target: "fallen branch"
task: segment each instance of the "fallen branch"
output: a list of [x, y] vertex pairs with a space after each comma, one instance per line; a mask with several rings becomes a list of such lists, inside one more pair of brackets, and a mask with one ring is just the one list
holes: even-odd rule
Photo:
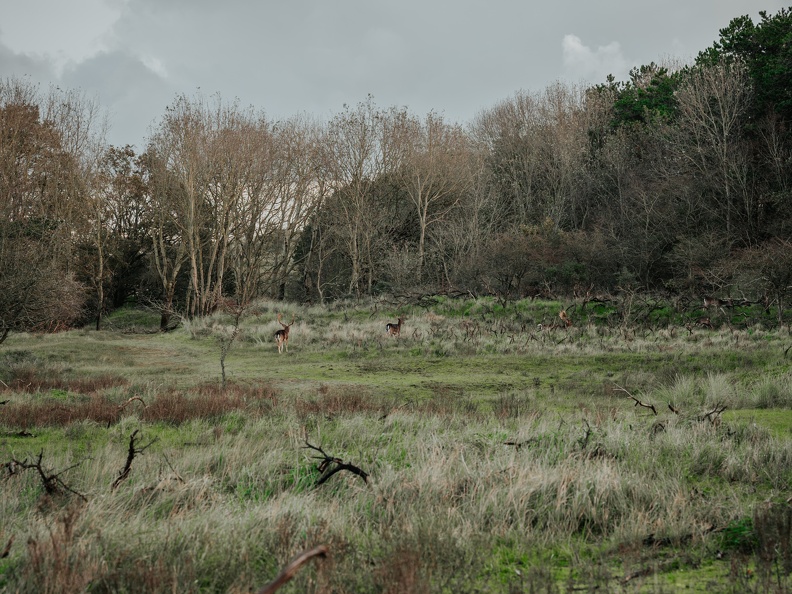
[[658, 414], [656, 409], [653, 404], [647, 404], [642, 402], [628, 391], [624, 388], [614, 383], [615, 389], [619, 391], [624, 392], [629, 398], [635, 402], [635, 406], [640, 406], [652, 410], [655, 416]]
[[135, 445], [136, 436], [140, 429], [136, 429], [130, 436], [127, 459], [124, 467], [117, 478], [114, 481], [111, 486], [111, 490], [115, 490], [121, 482], [127, 478], [131, 470], [131, 464], [136, 454], [141, 454], [156, 441], [156, 439], [151, 441], [145, 446], [138, 448]]
[[316, 484], [317, 487], [321, 485], [336, 473], [343, 470], [347, 470], [359, 476], [367, 483], [368, 473], [353, 465], [345, 463], [340, 459], [326, 454], [321, 447], [313, 446], [306, 439], [306, 448], [319, 452], [322, 456], [314, 456], [314, 459], [322, 460], [318, 467], [319, 472], [322, 473]]
[[539, 440], [535, 438], [530, 438], [523, 441], [518, 441], [512, 440], [503, 442], [504, 445], [510, 446], [514, 446], [518, 452], [523, 446], [530, 446], [536, 444]]
[[76, 495], [87, 502], [87, 498], [80, 493], [72, 489], [61, 480], [59, 476], [80, 465], [82, 461], [75, 464], [65, 469], [58, 473], [50, 474], [42, 467], [43, 449], [39, 455], [36, 462], [29, 463], [27, 459], [20, 461], [12, 459], [11, 464], [24, 470], [31, 469], [35, 469], [39, 475], [46, 493], [50, 495], [55, 495], [60, 493], [62, 489]]
[[142, 403], [144, 408], [148, 408], [144, 401], [140, 397], [136, 396], [132, 396], [134, 397], [130, 397], [127, 401], [120, 405], [118, 407], [119, 412], [123, 410], [127, 405], [134, 401], [138, 401]]
[[293, 578], [297, 571], [303, 565], [311, 559], [315, 557], [326, 557], [328, 550], [325, 545], [320, 545], [310, 550], [303, 552], [294, 558], [278, 575], [273, 581], [259, 590], [256, 594], [272, 594], [283, 585]]

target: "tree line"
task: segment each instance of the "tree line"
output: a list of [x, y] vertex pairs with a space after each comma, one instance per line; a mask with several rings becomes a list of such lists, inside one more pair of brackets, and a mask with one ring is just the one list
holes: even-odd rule
[[215, 97], [179, 95], [154, 125], [144, 151], [105, 145], [101, 108], [78, 92], [53, 89], [45, 93], [23, 79], [0, 80], [0, 339], [15, 329], [54, 329], [93, 320], [99, 329], [103, 314], [133, 299], [155, 305], [162, 314], [161, 328], [169, 328], [172, 314], [206, 316], [228, 297], [245, 304], [259, 297], [313, 301], [381, 294], [467, 293], [495, 295], [502, 299], [622, 291], [661, 291], [670, 294], [735, 296], [775, 303], [780, 317], [792, 287], [792, 55], [792, 11], [785, 9], [774, 15], [735, 18], [691, 64], [655, 63], [634, 68], [625, 82], [611, 78], [589, 87], [557, 83], [537, 92], [517, 92], [462, 126], [435, 112], [417, 116], [406, 108], [381, 108], [371, 96], [322, 123], [305, 114], [274, 122], [259, 110]]

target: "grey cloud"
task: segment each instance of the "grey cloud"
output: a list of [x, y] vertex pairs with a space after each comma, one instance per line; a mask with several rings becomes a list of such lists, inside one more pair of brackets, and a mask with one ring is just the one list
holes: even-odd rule
[[150, 126], [174, 99], [176, 90], [160, 77], [149, 69], [138, 58], [119, 51], [102, 53], [65, 71], [63, 77], [63, 83], [73, 88], [92, 89], [97, 93], [101, 105], [108, 110], [112, 125], [108, 138], [109, 143], [116, 145], [133, 144], [139, 149], [144, 148], [145, 137]]
[[[630, 68], [668, 57], [688, 58], [717, 40], [718, 31], [734, 17], [749, 12], [756, 16], [753, 0], [721, 0], [717, 3], [670, 0], [656, 9], [635, 0], [558, 0], [554, 2], [491, 0], [372, 2], [368, 0], [295, 0], [290, 2], [235, 0], [109, 0], [121, 15], [100, 39], [108, 51], [66, 68], [62, 82], [98, 90], [113, 118], [112, 142], [141, 144], [151, 123], [160, 118], [177, 93], [218, 94], [265, 111], [274, 120], [306, 112], [322, 120], [371, 94], [379, 106], [404, 106], [419, 114], [434, 110], [463, 123], [521, 90], [539, 91], [563, 77], [573, 82], [601, 82], [609, 72], [622, 78]], [[20, 56], [0, 48], [0, 65], [7, 72], [29, 72], [58, 83], [48, 62]], [[780, 0], [766, 0], [765, 9], [772, 13], [783, 7]], [[573, 36], [580, 41], [563, 47], [565, 36]]]

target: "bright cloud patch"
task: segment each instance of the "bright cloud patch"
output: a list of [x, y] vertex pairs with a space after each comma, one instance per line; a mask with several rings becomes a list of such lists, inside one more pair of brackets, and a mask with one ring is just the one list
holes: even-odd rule
[[618, 79], [625, 79], [628, 69], [628, 63], [622, 54], [621, 48], [618, 42], [612, 42], [605, 46], [600, 46], [595, 50], [583, 44], [580, 38], [572, 34], [564, 35], [562, 44], [564, 72], [567, 78], [578, 80], [584, 80], [592, 82], [603, 82], [608, 74], [612, 74]]
[[158, 58], [151, 56], [142, 56], [141, 59], [142, 63], [150, 70], [162, 78], [167, 78], [168, 74], [167, 70], [163, 62]]

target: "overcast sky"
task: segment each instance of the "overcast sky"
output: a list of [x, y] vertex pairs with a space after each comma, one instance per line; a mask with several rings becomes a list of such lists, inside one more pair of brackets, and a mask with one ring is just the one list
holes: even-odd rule
[[371, 94], [379, 107], [404, 106], [420, 116], [432, 109], [459, 123], [471, 122], [478, 113], [521, 91], [539, 91], [560, 79], [574, 83], [599, 83], [610, 73], [623, 81], [632, 67], [671, 58], [689, 60], [717, 40], [718, 32], [734, 17], [747, 14], [757, 23], [759, 10], [774, 14], [787, 4], [777, 0], [666, 0], [660, 3], [641, 0], [203, 0], [0, 0], [0, 77], [27, 76], [46, 90], [50, 83], [83, 91], [108, 111], [111, 127], [107, 140], [115, 145], [132, 144], [141, 149], [149, 132], [178, 94], [218, 95], [264, 111], [273, 120], [306, 112], [326, 121], [346, 104], [355, 105]]

